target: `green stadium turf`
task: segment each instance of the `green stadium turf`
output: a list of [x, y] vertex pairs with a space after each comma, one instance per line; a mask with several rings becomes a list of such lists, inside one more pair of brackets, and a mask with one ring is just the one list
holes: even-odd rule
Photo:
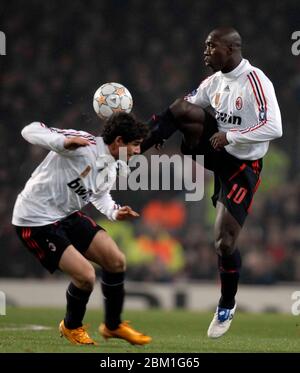
[[[300, 320], [297, 316], [277, 314], [250, 314], [237, 312], [229, 332], [222, 338], [215, 340], [211, 340], [206, 337], [206, 331], [212, 317], [212, 313], [205, 313], [185, 311], [164, 311], [160, 310], [130, 311], [124, 312], [124, 319], [132, 320], [132, 325], [142, 332], [147, 333], [153, 337], [153, 342], [146, 346], [133, 346], [122, 340], [114, 339], [104, 341], [97, 331], [98, 326], [103, 314], [94, 310], [88, 310], [86, 315], [85, 322], [90, 325], [90, 335], [101, 344], [97, 346], [73, 346], [65, 339], [59, 337], [58, 328], [59, 321], [63, 318], [64, 309], [34, 308], [8, 308], [6, 316], [0, 316], [0, 352], [83, 352], [124, 353], [128, 352], [161, 353], [244, 352], [300, 352]], [[32, 330], [33, 325], [48, 328], [40, 330]]]

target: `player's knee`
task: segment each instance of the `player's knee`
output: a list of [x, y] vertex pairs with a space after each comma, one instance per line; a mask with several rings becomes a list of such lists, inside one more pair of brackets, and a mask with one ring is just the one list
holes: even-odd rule
[[115, 273], [120, 272], [124, 272], [126, 269], [126, 260], [125, 256], [121, 251], [118, 255], [113, 258], [105, 269], [109, 272]]
[[89, 291], [92, 291], [94, 287], [96, 280], [96, 276], [94, 268], [91, 266], [92, 267], [88, 270], [87, 270], [76, 278], [77, 286], [81, 289]]
[[178, 98], [170, 105], [170, 109], [175, 118], [179, 118], [183, 116], [184, 116], [188, 109], [188, 103], [182, 98]]
[[234, 251], [235, 247], [235, 243], [233, 238], [229, 235], [228, 235], [215, 240], [215, 248], [218, 255], [223, 256], [227, 256], [231, 255]]

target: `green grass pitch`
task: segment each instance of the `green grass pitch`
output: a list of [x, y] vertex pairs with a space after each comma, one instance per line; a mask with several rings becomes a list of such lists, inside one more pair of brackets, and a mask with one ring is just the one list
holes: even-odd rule
[[83, 352], [124, 353], [129, 352], [140, 353], [191, 353], [214, 352], [300, 352], [300, 320], [297, 316], [277, 314], [250, 314], [237, 312], [229, 332], [222, 338], [215, 340], [208, 339], [206, 335], [207, 328], [212, 318], [212, 313], [205, 313], [185, 311], [166, 311], [160, 310], [124, 311], [124, 319], [132, 320], [132, 325], [139, 330], [152, 336], [154, 341], [146, 346], [133, 346], [122, 340], [114, 339], [104, 341], [97, 331], [99, 323], [102, 319], [102, 313], [94, 310], [88, 310], [84, 321], [90, 325], [90, 335], [99, 342], [99, 346], [73, 346], [65, 339], [59, 337], [58, 328], [59, 321], [63, 318], [64, 309], [32, 308], [8, 308], [6, 316], [0, 316], [0, 352]]

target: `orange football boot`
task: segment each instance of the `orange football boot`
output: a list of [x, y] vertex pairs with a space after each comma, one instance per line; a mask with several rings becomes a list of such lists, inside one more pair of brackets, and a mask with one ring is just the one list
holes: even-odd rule
[[67, 329], [64, 323], [64, 320], [62, 320], [59, 326], [60, 336], [63, 337], [63, 336], [67, 339], [73, 344], [80, 345], [99, 345], [92, 339], [91, 339], [86, 330], [86, 327], [82, 326], [75, 329]]
[[106, 339], [111, 338], [116, 338], [123, 339], [134, 345], [144, 345], [150, 343], [152, 340], [152, 338], [137, 331], [130, 326], [129, 327], [129, 322], [125, 321], [121, 323], [117, 329], [113, 330], [108, 329], [104, 323], [102, 323], [99, 327], [99, 331], [102, 336]]

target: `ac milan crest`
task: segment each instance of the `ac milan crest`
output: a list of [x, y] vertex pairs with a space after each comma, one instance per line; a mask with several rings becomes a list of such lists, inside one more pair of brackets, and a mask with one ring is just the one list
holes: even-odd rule
[[239, 96], [236, 100], [235, 105], [237, 110], [241, 110], [241, 109], [243, 105], [243, 101], [241, 97]]

